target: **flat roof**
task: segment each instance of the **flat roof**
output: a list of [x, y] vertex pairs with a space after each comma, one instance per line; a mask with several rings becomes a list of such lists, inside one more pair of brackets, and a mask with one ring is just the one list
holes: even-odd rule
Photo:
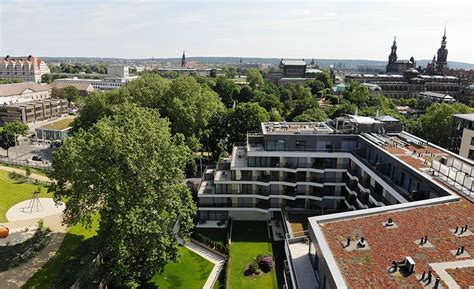
[[51, 123], [49, 123], [41, 127], [41, 129], [50, 130], [57, 130], [61, 131], [71, 127], [71, 124], [74, 120], [74, 118], [65, 118]]
[[307, 65], [305, 61], [303, 60], [296, 60], [284, 59], [280, 62], [284, 65], [299, 66], [305, 66]]
[[463, 119], [470, 121], [474, 121], [474, 113], [470, 113], [472, 114], [455, 114], [452, 116]]
[[261, 124], [263, 134], [277, 134], [275, 135], [282, 134], [331, 134], [334, 130], [326, 124], [322, 122], [267, 122]]
[[[316, 224], [321, 230], [342, 276], [348, 287], [353, 288], [403, 288], [421, 287], [422, 284], [418, 275], [445, 262], [455, 262], [465, 260], [472, 260], [474, 253], [474, 204], [462, 199], [455, 202], [408, 209], [401, 209], [357, 217], [350, 217], [332, 221], [320, 221]], [[399, 273], [390, 273], [388, 269], [393, 261], [401, 261], [410, 256], [414, 260], [416, 273], [406, 276]], [[345, 245], [349, 236], [354, 243], [363, 236], [367, 243], [367, 249], [359, 250], [346, 250]], [[457, 256], [452, 252], [464, 245], [468, 254]], [[440, 285], [446, 288], [447, 284], [452, 285], [451, 280], [442, 277]], [[428, 242], [426, 246], [419, 246], [420, 238], [428, 236]], [[465, 275], [469, 284], [474, 284], [474, 275]], [[395, 225], [388, 227], [383, 224], [391, 217]], [[460, 227], [467, 225], [469, 230], [459, 235]], [[441, 274], [435, 270], [433, 281]], [[453, 233], [458, 225], [458, 233]]]
[[377, 120], [372, 117], [363, 116], [351, 115], [347, 115], [347, 116], [351, 122], [362, 124], [370, 124], [379, 123], [381, 122]]

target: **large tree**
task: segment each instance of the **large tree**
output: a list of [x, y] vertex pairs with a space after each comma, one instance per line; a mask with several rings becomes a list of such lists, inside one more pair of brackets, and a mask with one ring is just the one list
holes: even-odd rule
[[160, 113], [171, 121], [172, 133], [180, 133], [184, 135], [189, 146], [193, 150], [197, 150], [200, 148], [198, 142], [203, 135], [210, 119], [214, 114], [225, 109], [217, 94], [206, 86], [202, 86], [192, 77], [180, 77], [172, 81], [172, 82], [161, 104]]
[[328, 118], [326, 114], [323, 109], [317, 108], [312, 108], [307, 110], [306, 110], [302, 113], [294, 118], [293, 121], [296, 122], [311, 122], [315, 121], [316, 122], [322, 122], [326, 120]]
[[56, 200], [66, 200], [66, 208], [64, 214], [64, 222], [70, 225], [83, 222], [89, 225], [94, 214], [100, 214], [100, 225], [97, 236], [99, 247], [107, 257], [104, 265], [106, 272], [110, 272], [115, 285], [120, 288], [135, 288], [145, 286], [153, 275], [162, 271], [166, 263], [176, 260], [178, 255], [177, 243], [172, 229], [177, 220], [180, 225], [179, 237], [187, 238], [193, 225], [192, 219], [196, 211], [189, 189], [181, 182], [185, 161], [190, 157], [190, 152], [184, 144], [182, 135], [171, 136], [168, 121], [159, 117], [157, 111], [126, 104], [114, 107], [112, 115], [101, 119], [88, 130], [81, 130], [74, 136], [66, 140], [64, 144], [53, 156], [53, 170], [49, 176], [56, 180], [49, 187]]
[[437, 144], [443, 147], [449, 147], [453, 122], [452, 118], [453, 114], [462, 113], [472, 113], [474, 110], [463, 104], [446, 104], [434, 104], [429, 107], [424, 115], [419, 118], [419, 126], [412, 124], [409, 129], [420, 131], [410, 131], [429, 141]]
[[232, 106], [234, 101], [238, 98], [240, 92], [240, 88], [239, 87], [234, 81], [230, 80], [225, 77], [221, 76], [220, 76], [218, 77], [217, 77], [215, 85], [213, 89], [220, 97], [222, 102], [228, 107]]
[[28, 126], [25, 124], [19, 121], [12, 121], [7, 123], [2, 127], [0, 129], [0, 147], [6, 150], [7, 154], [7, 158], [9, 155], [9, 148], [16, 146], [18, 142], [18, 139], [17, 139], [19, 135], [25, 135], [28, 131]]
[[255, 89], [258, 87], [261, 87], [264, 83], [264, 79], [262, 74], [259, 69], [253, 68], [249, 68], [246, 73], [247, 81], [252, 88]]
[[228, 132], [229, 136], [228, 140], [230, 144], [241, 142], [245, 142], [247, 133], [248, 132], [260, 130], [261, 122], [268, 122], [270, 118], [269, 113], [262, 107], [256, 103], [243, 103], [238, 105], [237, 105], [235, 109], [230, 109], [227, 115]]

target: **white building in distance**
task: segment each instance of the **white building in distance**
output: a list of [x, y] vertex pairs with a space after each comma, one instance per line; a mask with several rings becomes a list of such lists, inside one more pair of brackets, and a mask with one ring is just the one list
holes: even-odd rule
[[14, 58], [8, 55], [0, 61], [0, 79], [4, 79], [11, 80], [15, 79], [20, 80], [24, 82], [40, 82], [43, 74], [51, 73], [47, 64], [42, 60], [34, 56], [30, 55], [27, 57], [22, 57]]

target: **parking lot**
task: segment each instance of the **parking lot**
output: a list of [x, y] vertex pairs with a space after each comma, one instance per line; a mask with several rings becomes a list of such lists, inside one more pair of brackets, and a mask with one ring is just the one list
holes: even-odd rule
[[[28, 161], [32, 163], [39, 163], [32, 160], [33, 156], [40, 156], [43, 160], [43, 164], [50, 164], [52, 160], [52, 152], [57, 148], [51, 148], [49, 143], [32, 143], [28, 140], [22, 140], [18, 146], [9, 149], [9, 155], [8, 159], [16, 161]], [[5, 162], [7, 158], [7, 151], [0, 148], [0, 156]]]

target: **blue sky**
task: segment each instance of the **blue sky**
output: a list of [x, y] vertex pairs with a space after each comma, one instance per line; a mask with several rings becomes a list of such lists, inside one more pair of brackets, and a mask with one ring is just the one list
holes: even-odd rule
[[379, 1], [375, 2], [359, 1], [208, 1], [154, 1], [150, 0], [100, 1], [0, 0], [0, 55], [79, 56], [138, 58], [161, 57], [179, 57], [184, 48], [189, 56], [226, 56], [294, 58], [335, 58], [387, 60], [393, 36], [397, 36], [399, 58], [430, 59], [439, 47], [445, 23], [447, 21], [448, 60], [474, 63], [474, 6], [472, 1]]

